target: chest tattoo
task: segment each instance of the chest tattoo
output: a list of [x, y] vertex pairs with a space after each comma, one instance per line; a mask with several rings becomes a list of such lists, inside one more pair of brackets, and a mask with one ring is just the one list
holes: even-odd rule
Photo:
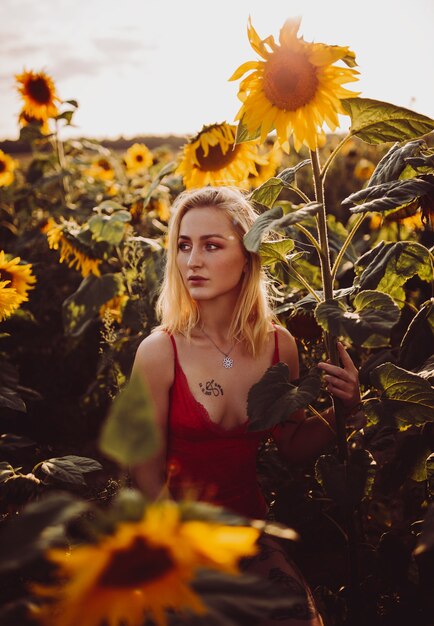
[[204, 383], [200, 382], [199, 385], [200, 388], [203, 393], [208, 396], [213, 396], [217, 397], [221, 395], [222, 397], [224, 394], [223, 389], [220, 384], [219, 384], [213, 379], [209, 380]]

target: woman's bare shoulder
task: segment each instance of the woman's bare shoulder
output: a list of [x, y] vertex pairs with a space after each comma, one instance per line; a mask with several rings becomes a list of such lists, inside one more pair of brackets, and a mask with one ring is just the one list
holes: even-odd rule
[[174, 356], [173, 348], [170, 337], [165, 331], [157, 330], [142, 340], [137, 349], [135, 359], [134, 366], [147, 371], [147, 372], [157, 376], [162, 375], [166, 378], [168, 373], [173, 372]]
[[296, 342], [292, 334], [284, 327], [280, 325], [275, 326], [278, 338], [279, 354], [280, 360], [288, 364], [293, 372], [296, 371], [298, 376], [298, 372], [299, 368], [298, 363], [298, 350]]

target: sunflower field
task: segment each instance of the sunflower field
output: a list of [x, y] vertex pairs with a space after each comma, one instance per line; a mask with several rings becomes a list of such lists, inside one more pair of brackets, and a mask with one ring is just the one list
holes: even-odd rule
[[[287, 20], [278, 37], [261, 38], [250, 22], [247, 29], [253, 57], [228, 76], [239, 83], [240, 108], [234, 121], [211, 122], [176, 146], [164, 142], [152, 148], [138, 140], [122, 151], [90, 138], [62, 139], [63, 128], [72, 124], [79, 103], [62, 99], [52, 78], [44, 71], [25, 71], [15, 77], [23, 108], [16, 113], [24, 152], [0, 150], [0, 626], [47, 624], [51, 626], [253, 625], [292, 609], [296, 600], [292, 593], [278, 594], [268, 583], [239, 573], [240, 561], [255, 554], [259, 533], [272, 534], [298, 562], [312, 589], [326, 626], [428, 626], [434, 623], [434, 121], [420, 113], [364, 97], [346, 85], [358, 81], [356, 57], [350, 48], [304, 41], [298, 20]], [[273, 289], [277, 315], [298, 341], [301, 378], [293, 385], [281, 363], [271, 368], [248, 396], [249, 429], [268, 429], [299, 408], [316, 415], [333, 404], [315, 365], [326, 358], [339, 365], [335, 339], [343, 342], [359, 370], [362, 402], [347, 420], [336, 401], [336, 442], [310, 465], [290, 467], [281, 460], [271, 439], [263, 444], [258, 456], [258, 477], [271, 510], [267, 522], [240, 518], [228, 511], [193, 500], [176, 502], [164, 496], [152, 503], [131, 484], [128, 467], [153, 457], [160, 442], [146, 388], [130, 376], [136, 348], [158, 323], [154, 311], [164, 267], [167, 232], [173, 202], [181, 191], [206, 185], [233, 185], [245, 190], [260, 215], [243, 241], [247, 249], [260, 255]], [[340, 115], [350, 119], [350, 131], [340, 132]]]

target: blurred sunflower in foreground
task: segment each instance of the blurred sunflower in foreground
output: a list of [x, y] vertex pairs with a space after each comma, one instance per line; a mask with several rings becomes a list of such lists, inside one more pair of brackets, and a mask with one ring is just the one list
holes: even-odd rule
[[44, 72], [25, 71], [21, 74], [16, 75], [17, 88], [23, 99], [24, 103], [23, 109], [21, 115], [26, 115], [32, 118], [43, 121], [56, 117], [59, 113], [56, 103], [61, 103], [60, 99], [57, 94], [54, 82], [52, 78]]
[[[310, 43], [298, 36], [300, 22], [300, 18], [287, 20], [280, 31], [278, 45], [271, 35], [262, 41], [249, 20], [248, 35], [251, 46], [264, 60], [246, 62], [236, 70], [229, 80], [237, 80], [247, 72], [254, 71], [240, 82], [238, 97], [243, 103], [236, 117], [246, 126], [249, 133], [260, 132], [260, 141], [264, 142], [269, 132], [276, 128], [278, 144], [289, 153], [289, 138], [292, 134], [295, 149], [299, 151], [303, 144], [315, 151], [319, 145], [319, 137], [324, 135], [324, 123], [333, 131], [339, 126], [338, 114], [346, 114], [341, 103], [341, 99], [359, 95], [343, 87], [344, 83], [356, 81], [358, 72], [352, 68], [356, 65], [355, 55], [348, 47], [332, 46], [320, 43]], [[333, 65], [338, 61], [345, 63], [347, 68]]]
[[128, 174], [145, 173], [153, 163], [153, 157], [152, 153], [145, 144], [134, 143], [124, 154], [124, 158]]
[[14, 171], [18, 165], [17, 161], [7, 154], [0, 150], [0, 187], [5, 187], [11, 185], [14, 179]]
[[47, 558], [57, 565], [57, 582], [51, 586], [33, 585], [35, 594], [48, 598], [51, 602], [34, 610], [34, 616], [45, 626], [99, 626], [103, 623], [112, 626], [142, 626], [146, 617], [150, 617], [160, 626], [166, 626], [166, 610], [182, 611], [189, 610], [199, 614], [207, 613], [206, 607], [190, 585], [198, 569], [205, 567], [232, 574], [238, 573], [238, 559], [257, 553], [255, 544], [259, 531], [251, 527], [227, 526], [214, 522], [182, 521], [179, 506], [170, 500], [148, 506], [142, 521], [134, 522], [121, 522], [112, 535], [106, 536], [97, 543], [73, 547], [68, 554], [59, 549], [49, 550]]
[[23, 302], [28, 301], [28, 291], [34, 288], [36, 282], [36, 278], [32, 273], [32, 264], [22, 264], [20, 257], [10, 258], [4, 251], [0, 251], [0, 321], [4, 320], [15, 312]]
[[223, 123], [206, 126], [183, 147], [182, 159], [174, 174], [183, 176], [184, 185], [187, 189], [209, 185], [227, 185], [241, 186], [251, 173], [257, 175], [256, 162], [267, 162], [258, 155], [258, 146], [251, 142], [235, 145], [235, 139], [236, 127], [223, 121]]
[[96, 276], [100, 276], [99, 266], [102, 260], [91, 256], [88, 249], [81, 246], [79, 241], [63, 226], [57, 223], [51, 217], [41, 231], [46, 235], [50, 249], [58, 250], [60, 247], [60, 263], [66, 262], [70, 268], [74, 268], [81, 272], [82, 276], [85, 277], [92, 273]]

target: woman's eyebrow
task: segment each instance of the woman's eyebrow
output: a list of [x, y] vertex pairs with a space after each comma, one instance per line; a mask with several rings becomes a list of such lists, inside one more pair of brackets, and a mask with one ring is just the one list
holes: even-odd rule
[[[201, 240], [205, 240], [209, 238], [214, 238], [227, 239], [227, 237], [217, 233], [213, 234], [209, 234], [203, 235], [198, 238]], [[179, 239], [187, 240], [191, 240], [190, 236], [180, 234], [178, 238]]]

